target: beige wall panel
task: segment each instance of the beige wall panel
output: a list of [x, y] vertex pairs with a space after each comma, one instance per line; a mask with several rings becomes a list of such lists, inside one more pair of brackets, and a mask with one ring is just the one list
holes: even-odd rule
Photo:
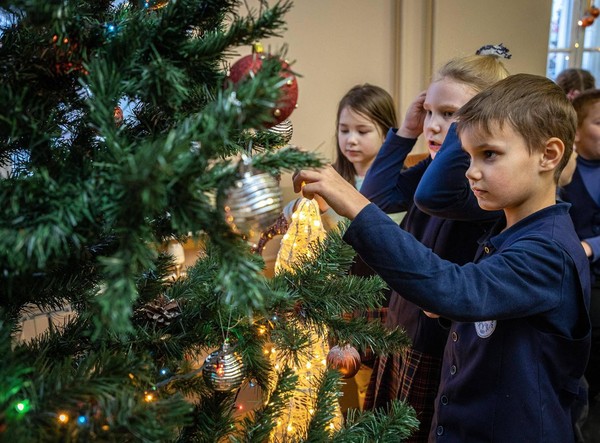
[[507, 66], [512, 73], [524, 72], [545, 75], [552, 0], [436, 0], [434, 4], [433, 37], [433, 63], [434, 69], [450, 57], [470, 54], [483, 45], [503, 43], [509, 48], [513, 56]]

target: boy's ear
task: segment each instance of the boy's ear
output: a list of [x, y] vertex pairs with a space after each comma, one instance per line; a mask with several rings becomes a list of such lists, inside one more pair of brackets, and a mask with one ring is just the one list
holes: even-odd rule
[[545, 148], [542, 154], [540, 164], [541, 170], [546, 171], [550, 171], [555, 169], [559, 165], [562, 158], [565, 150], [565, 146], [562, 140], [556, 137], [552, 137], [547, 140], [545, 144]]

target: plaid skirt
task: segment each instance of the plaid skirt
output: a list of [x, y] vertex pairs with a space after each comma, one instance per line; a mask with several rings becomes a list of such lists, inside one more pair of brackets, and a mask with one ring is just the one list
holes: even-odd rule
[[400, 354], [383, 356], [376, 359], [366, 395], [364, 409], [369, 410], [381, 407], [387, 407], [390, 400], [396, 399], [406, 402], [415, 409], [416, 416], [420, 423], [418, 430], [405, 441], [412, 443], [426, 443], [430, 432], [430, 428], [434, 410], [434, 404], [439, 385], [442, 359], [437, 357], [422, 353], [409, 347]]

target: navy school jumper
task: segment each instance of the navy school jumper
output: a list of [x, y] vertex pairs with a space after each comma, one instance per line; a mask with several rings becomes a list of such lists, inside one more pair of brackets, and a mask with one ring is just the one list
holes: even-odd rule
[[454, 320], [445, 349], [441, 381], [436, 403], [430, 441], [447, 442], [515, 442], [566, 443], [574, 440], [570, 409], [588, 358], [590, 341], [589, 306], [589, 266], [568, 214], [568, 203], [559, 203], [532, 214], [503, 232], [504, 221], [500, 220], [487, 240], [482, 243], [475, 262], [460, 266], [440, 258], [398, 226], [373, 204], [366, 206], [351, 223], [343, 238], [391, 287], [422, 308]]
[[[473, 260], [478, 247], [477, 240], [492, 227], [493, 221], [497, 216], [481, 210], [476, 202], [468, 209], [461, 207], [461, 213], [466, 215], [460, 220], [451, 220], [444, 209], [431, 216], [417, 207], [414, 202], [416, 191], [424, 187], [422, 177], [426, 174], [433, 178], [429, 171], [439, 165], [429, 157], [412, 167], [402, 170], [406, 158], [416, 143], [416, 139], [409, 139], [396, 135], [396, 127], [388, 131], [385, 141], [367, 174], [361, 188], [361, 193], [385, 212], [389, 213], [404, 211], [408, 211], [400, 226], [441, 257], [461, 265]], [[397, 292], [392, 292], [386, 324], [389, 327], [401, 326], [410, 338], [414, 349], [441, 358], [448, 333], [447, 327], [442, 326], [438, 320], [427, 317], [420, 308]], [[464, 186], [464, 182], [465, 158], [462, 157], [451, 166], [445, 167], [443, 173], [435, 174], [435, 180], [449, 181], [454, 188]], [[437, 157], [444, 151], [460, 150], [460, 142], [456, 133], [453, 129], [448, 134]], [[447, 185], [435, 183], [429, 186], [438, 189]]]

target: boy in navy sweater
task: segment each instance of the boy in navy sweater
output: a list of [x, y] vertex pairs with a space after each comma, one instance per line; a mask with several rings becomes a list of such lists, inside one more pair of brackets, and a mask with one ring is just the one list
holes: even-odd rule
[[590, 408], [595, 404], [594, 400], [600, 393], [600, 124], [600, 89], [589, 89], [580, 93], [573, 101], [573, 105], [578, 117], [578, 125], [575, 137], [575, 145], [577, 149], [577, 165], [571, 182], [563, 187], [559, 192], [562, 198], [572, 205], [570, 212], [576, 230], [589, 260], [592, 281], [590, 314], [592, 326], [592, 343], [590, 357], [585, 375], [589, 385], [589, 398]]
[[298, 172], [294, 178], [294, 188], [309, 198], [320, 194], [336, 212], [352, 220], [344, 238], [389, 285], [425, 310], [453, 320], [444, 355], [441, 379], [429, 441], [460, 442], [470, 441], [501, 442], [515, 441], [564, 443], [574, 441], [570, 411], [589, 355], [590, 336], [589, 311], [589, 266], [568, 213], [568, 203], [556, 203], [556, 183], [571, 153], [577, 117], [564, 93], [555, 83], [544, 77], [520, 73], [501, 81], [472, 99], [457, 112], [457, 130], [464, 149], [470, 156], [470, 166], [466, 174], [479, 205], [486, 210], [503, 210], [503, 216], [487, 238], [483, 239], [474, 262], [461, 266], [441, 259], [399, 227], [329, 167]]

